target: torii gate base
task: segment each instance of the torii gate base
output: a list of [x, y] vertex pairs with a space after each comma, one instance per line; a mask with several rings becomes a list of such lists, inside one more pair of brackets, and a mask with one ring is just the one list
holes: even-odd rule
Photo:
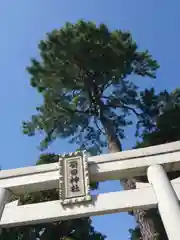
[[[67, 154], [60, 161], [61, 171], [58, 163], [11, 170], [4, 170], [0, 172], [0, 228], [6, 228], [18, 226], [42, 223], [91, 216], [100, 215], [125, 211], [130, 211], [133, 209], [146, 209], [158, 207], [165, 229], [170, 240], [180, 240], [180, 208], [179, 204], [180, 196], [180, 178], [175, 179], [170, 182], [166, 172], [175, 171], [180, 171], [180, 141], [157, 146], [111, 154], [107, 154], [88, 158], [88, 162], [84, 157], [80, 158], [81, 154], [71, 154], [71, 158], [66, 159]], [[89, 196], [88, 173], [91, 181], [99, 181], [121, 179], [138, 176], [147, 175], [149, 183], [136, 183], [136, 189], [119, 192], [101, 194], [97, 196]], [[58, 188], [60, 185], [60, 200], [27, 205], [19, 205], [18, 201], [8, 203], [9, 197], [13, 194], [17, 195], [26, 193]], [[69, 180], [72, 184], [75, 180], [76, 185], [70, 186], [73, 190], [69, 193]], [[80, 180], [79, 185], [76, 183]]]

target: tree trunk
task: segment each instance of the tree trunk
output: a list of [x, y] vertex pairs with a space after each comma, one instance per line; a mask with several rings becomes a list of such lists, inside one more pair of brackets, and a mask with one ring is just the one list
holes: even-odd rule
[[[139, 226], [142, 237], [141, 239], [144, 240], [160, 240], [160, 236], [159, 235], [156, 231], [155, 225], [153, 221], [152, 215], [152, 211], [151, 210], [145, 211], [141, 209], [137, 209], [139, 210], [133, 210], [133, 215], [135, 218]], [[113, 123], [103, 117], [102, 116], [101, 121], [102, 123], [107, 135], [108, 141], [108, 149], [110, 153], [112, 153], [122, 151], [121, 143], [115, 132], [113, 125]], [[124, 189], [127, 190], [136, 188], [135, 184], [137, 180], [135, 179], [128, 179], [126, 180], [122, 180], [120, 181]]]

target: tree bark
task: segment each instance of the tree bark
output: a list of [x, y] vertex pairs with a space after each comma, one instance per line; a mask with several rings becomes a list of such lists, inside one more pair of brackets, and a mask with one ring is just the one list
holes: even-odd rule
[[[145, 211], [141, 209], [137, 209], [139, 210], [133, 210], [132, 212], [139, 226], [142, 237], [140, 238], [143, 240], [160, 240], [160, 237], [156, 230], [156, 228], [152, 218], [152, 212], [151, 210]], [[112, 153], [122, 151], [122, 148], [121, 143], [119, 139], [116, 134], [115, 130], [113, 126], [113, 123], [106, 119], [102, 116], [101, 119], [102, 124], [106, 132], [108, 140], [108, 149], [110, 153]], [[134, 179], [125, 179], [120, 181], [124, 189], [124, 190], [128, 190], [136, 188], [135, 182], [138, 180]]]

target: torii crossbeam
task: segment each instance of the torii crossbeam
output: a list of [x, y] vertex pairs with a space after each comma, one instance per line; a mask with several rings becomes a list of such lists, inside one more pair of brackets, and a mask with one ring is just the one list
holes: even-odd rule
[[[0, 227], [3, 228], [57, 221], [83, 217], [100, 215], [121, 212], [129, 211], [133, 209], [146, 209], [158, 207], [164, 225], [168, 236], [170, 240], [178, 240], [180, 235], [180, 211], [179, 207], [180, 193], [180, 178], [170, 182], [165, 172], [180, 171], [180, 141], [176, 142], [139, 149], [126, 151], [110, 154], [106, 154], [93, 157], [88, 157], [86, 173], [89, 174], [90, 181], [100, 181], [121, 179], [147, 175], [150, 183], [137, 183], [137, 189], [101, 194], [92, 197], [81, 202], [83, 194], [88, 194], [88, 192], [70, 196], [65, 184], [68, 177], [67, 169], [65, 165], [64, 179], [60, 173], [60, 164], [66, 162], [62, 160], [58, 163], [8, 170], [4, 170], [0, 172]], [[58, 188], [60, 179], [61, 183], [60, 185], [64, 190], [64, 202], [59, 200], [33, 204], [27, 205], [19, 205], [18, 201], [8, 203], [8, 198], [10, 194], [20, 195], [29, 192], [34, 192]], [[83, 169], [83, 165], [79, 165], [79, 169], [84, 174]], [[70, 198], [75, 200], [71, 204], [67, 204]], [[73, 155], [69, 160], [71, 165], [73, 157], [78, 157]], [[88, 181], [83, 186], [87, 187]]]

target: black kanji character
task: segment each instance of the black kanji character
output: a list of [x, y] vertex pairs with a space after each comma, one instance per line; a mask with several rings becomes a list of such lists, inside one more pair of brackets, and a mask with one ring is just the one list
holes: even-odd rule
[[73, 185], [71, 188], [72, 193], [73, 192], [77, 192], [81, 190], [80, 189], [78, 185]]

